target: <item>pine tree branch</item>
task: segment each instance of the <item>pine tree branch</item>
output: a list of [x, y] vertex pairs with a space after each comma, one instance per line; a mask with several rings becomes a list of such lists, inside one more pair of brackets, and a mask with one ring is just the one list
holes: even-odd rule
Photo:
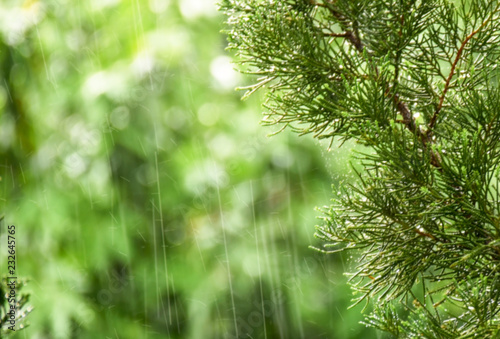
[[[500, 253], [499, 229], [500, 171], [500, 99], [497, 81], [484, 82], [498, 77], [497, 59], [500, 54], [498, 26], [498, 0], [459, 1], [427, 0], [417, 2], [310, 0], [265, 1], [229, 0], [240, 13], [231, 13], [241, 24], [231, 37], [248, 62], [264, 75], [277, 77], [278, 84], [270, 87], [272, 110], [282, 124], [309, 123], [308, 128], [296, 128], [304, 133], [314, 132], [316, 137], [355, 139], [372, 148], [360, 157], [366, 172], [358, 175], [361, 184], [349, 186], [327, 213], [326, 224], [318, 227], [317, 237], [330, 243], [324, 245], [328, 253], [353, 249], [361, 250], [360, 263], [356, 268], [354, 289], [364, 294], [358, 301], [377, 295], [382, 302], [374, 304], [386, 312], [369, 319], [370, 325], [402, 337], [491, 337], [499, 328], [500, 296], [498, 292]], [[386, 306], [399, 305], [402, 301], [411, 316], [402, 318]], [[449, 303], [456, 306], [457, 316], [446, 312]], [[416, 111], [423, 115], [425, 123], [417, 119]], [[422, 286], [422, 296], [412, 293]], [[448, 65], [449, 71], [442, 71], [443, 64]]]
[[491, 14], [477, 29], [472, 32], [466, 37], [462, 43], [452, 64], [450, 72], [446, 80], [444, 89], [441, 96], [437, 107], [429, 123], [427, 133], [431, 133], [431, 132], [435, 125], [439, 114], [443, 106], [445, 97], [450, 87], [450, 84], [455, 72], [457, 65], [460, 60], [464, 50], [467, 43], [487, 25], [491, 20], [494, 14], [498, 11], [499, 5], [493, 10]]
[[[426, 132], [417, 127], [415, 120], [408, 106], [404, 101], [400, 100], [400, 97], [398, 93], [393, 93], [392, 96], [393, 101], [398, 111], [403, 117], [402, 124], [403, 122], [410, 132], [414, 133], [419, 138], [426, 149], [428, 148], [428, 144], [432, 142], [431, 137], [427, 130]], [[344, 37], [348, 39], [358, 52], [363, 53], [364, 49], [364, 45], [358, 34], [356, 34], [351, 30], [346, 29], [345, 33], [340, 34], [339, 37]], [[431, 164], [441, 172], [441, 157], [439, 153], [434, 150], [430, 150]], [[399, 68], [396, 64], [395, 73], [395, 80], [392, 89], [387, 87], [385, 91], [386, 95], [390, 95], [397, 86], [397, 79], [399, 76]], [[339, 13], [329, 6], [325, 4], [321, 4], [324, 7], [328, 8], [333, 15], [334, 15], [342, 26], [341, 15]], [[373, 66], [378, 77], [379, 73], [379, 70], [377, 66]], [[400, 18], [402, 26], [404, 23], [404, 16]], [[402, 31], [400, 31], [400, 36], [402, 35]], [[315, 3], [316, 5], [320, 4]]]
[[[407, 104], [403, 101], [401, 101], [398, 93], [393, 93], [392, 95], [393, 101], [398, 111], [403, 117], [402, 123], [404, 123], [408, 130], [417, 135], [422, 141], [425, 147], [430, 139], [416, 126], [415, 120]], [[356, 49], [359, 53], [363, 53], [364, 49], [364, 45], [359, 36], [359, 31], [357, 34], [352, 30], [347, 29], [347, 27], [343, 27], [346, 32], [338, 34], [334, 33], [329, 34], [325, 34], [326, 36], [341, 37], [346, 38]], [[330, 4], [317, 3], [311, 0], [311, 4], [322, 7], [327, 8], [330, 12], [339, 22], [343, 26], [341, 13], [332, 8]], [[431, 154], [431, 162], [435, 167], [440, 168], [439, 164], [441, 160], [439, 155], [432, 151]], [[399, 67], [396, 67], [395, 74], [395, 82], [393, 89], [397, 87], [397, 79], [399, 71]], [[385, 91], [386, 95], [390, 95], [392, 89], [388, 87]], [[379, 70], [377, 66], [373, 66], [378, 77], [379, 73]], [[401, 18], [401, 24], [404, 24], [404, 15]], [[399, 34], [402, 34], [401, 30]]]
[[[410, 131], [417, 134], [417, 136], [422, 137], [422, 133], [417, 127], [413, 116], [406, 103], [400, 100], [400, 96], [396, 93], [393, 93], [392, 97], [395, 105], [398, 111], [403, 117], [403, 122]], [[325, 36], [340, 37], [346, 38], [356, 49], [359, 53], [363, 53], [364, 49], [364, 45], [359, 35], [359, 31], [357, 34], [352, 30], [347, 29], [347, 27], [342, 27], [345, 29], [345, 33], [326, 33]], [[331, 6], [334, 3], [319, 3], [311, 0], [311, 4], [317, 6], [327, 8], [330, 12], [339, 22], [343, 26], [342, 19], [342, 15]], [[391, 89], [387, 88], [385, 92], [387, 96], [391, 93]], [[374, 66], [375, 72], [379, 76], [379, 71], [377, 66]], [[402, 15], [401, 19], [401, 23], [404, 24], [404, 18]], [[400, 69], [396, 68], [396, 78]], [[396, 86], [392, 87], [396, 89]]]

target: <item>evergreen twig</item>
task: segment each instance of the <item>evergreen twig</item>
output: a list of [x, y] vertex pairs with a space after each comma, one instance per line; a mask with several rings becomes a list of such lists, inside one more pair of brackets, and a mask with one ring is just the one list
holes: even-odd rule
[[367, 317], [366, 324], [403, 338], [423, 337], [427, 338], [490, 337], [500, 334], [500, 216], [500, 96], [498, 62], [500, 55], [500, 4], [498, 0], [424, 0], [412, 2], [385, 0], [338, 1], [318, 0], [223, 0], [220, 5], [228, 16], [229, 47], [237, 51], [238, 61], [245, 66], [245, 72], [260, 75], [256, 84], [248, 87], [248, 94], [268, 87], [264, 123], [289, 127], [301, 134], [312, 133], [316, 138], [339, 139], [342, 143], [352, 138], [367, 148], [357, 156], [364, 170], [357, 173], [358, 182], [343, 188], [344, 194], [324, 211], [323, 224], [317, 227], [317, 237], [325, 241], [324, 252], [357, 251], [360, 255], [350, 279], [353, 289], [361, 295], [354, 301], [374, 300], [374, 313]]

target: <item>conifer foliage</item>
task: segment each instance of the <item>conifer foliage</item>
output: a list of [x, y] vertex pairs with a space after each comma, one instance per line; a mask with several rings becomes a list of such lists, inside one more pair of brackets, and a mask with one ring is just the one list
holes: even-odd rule
[[358, 173], [358, 182], [346, 188], [343, 197], [325, 209], [324, 222], [317, 229], [317, 236], [325, 242], [325, 252], [354, 251], [360, 255], [350, 279], [356, 296], [355, 303], [370, 300], [374, 310], [366, 319], [367, 324], [401, 338], [423, 337], [430, 338], [495, 337], [500, 334], [500, 122], [500, 96], [498, 64], [500, 57], [500, 2], [487, 0], [282, 0], [225, 0], [220, 4], [227, 17], [227, 32], [230, 49], [235, 50], [242, 72], [257, 75], [257, 81], [247, 88], [247, 96], [262, 88], [267, 92], [265, 123], [282, 125], [303, 134], [311, 133], [316, 137], [344, 141], [352, 139], [365, 147], [358, 157], [364, 169]]

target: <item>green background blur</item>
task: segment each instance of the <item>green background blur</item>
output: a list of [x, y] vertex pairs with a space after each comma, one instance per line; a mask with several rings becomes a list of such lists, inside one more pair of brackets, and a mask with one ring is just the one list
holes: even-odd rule
[[348, 153], [326, 152], [327, 145], [286, 132], [268, 138], [277, 128], [259, 126], [263, 97], [258, 94], [243, 103], [234, 87], [246, 85], [252, 80], [235, 73], [222, 31], [224, 19], [211, 0], [90, 0], [16, 1], [2, 0], [0, 7], [0, 213], [6, 217], [0, 235], [1, 274], [6, 276], [7, 256], [5, 224], [16, 224], [17, 276], [30, 280], [24, 290], [31, 294], [32, 313], [27, 316], [28, 328], [17, 333], [14, 338], [375, 338], [376, 334], [358, 323], [362, 318], [360, 306], [347, 311], [352, 296], [343, 273], [352, 264], [346, 256], [321, 254], [307, 247], [318, 244], [312, 235], [321, 213], [313, 208], [328, 204], [336, 187], [348, 181]]

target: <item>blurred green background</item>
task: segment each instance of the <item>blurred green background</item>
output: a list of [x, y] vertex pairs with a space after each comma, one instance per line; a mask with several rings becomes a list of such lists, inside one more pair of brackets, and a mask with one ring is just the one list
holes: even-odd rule
[[[24, 290], [31, 294], [32, 313], [27, 317], [28, 328], [17, 333], [14, 338], [375, 338], [376, 334], [358, 323], [362, 317], [359, 307], [347, 311], [352, 296], [343, 273], [351, 264], [346, 256], [321, 254], [308, 247], [319, 244], [314, 240], [314, 225], [320, 222], [315, 206], [326, 205], [333, 196], [331, 185], [342, 185], [348, 178], [348, 153], [326, 152], [327, 145], [286, 132], [270, 138], [266, 136], [278, 129], [260, 126], [262, 96], [258, 94], [243, 103], [234, 88], [252, 81], [235, 72], [222, 33], [224, 18], [211, 0], [80, 0], [15, 1], [3, 0], [0, 5], [0, 160], [1, 214], [5, 216], [5, 224], [16, 224], [17, 275], [30, 280]], [[5, 226], [1, 233], [0, 273], [6, 276], [7, 256]]]

